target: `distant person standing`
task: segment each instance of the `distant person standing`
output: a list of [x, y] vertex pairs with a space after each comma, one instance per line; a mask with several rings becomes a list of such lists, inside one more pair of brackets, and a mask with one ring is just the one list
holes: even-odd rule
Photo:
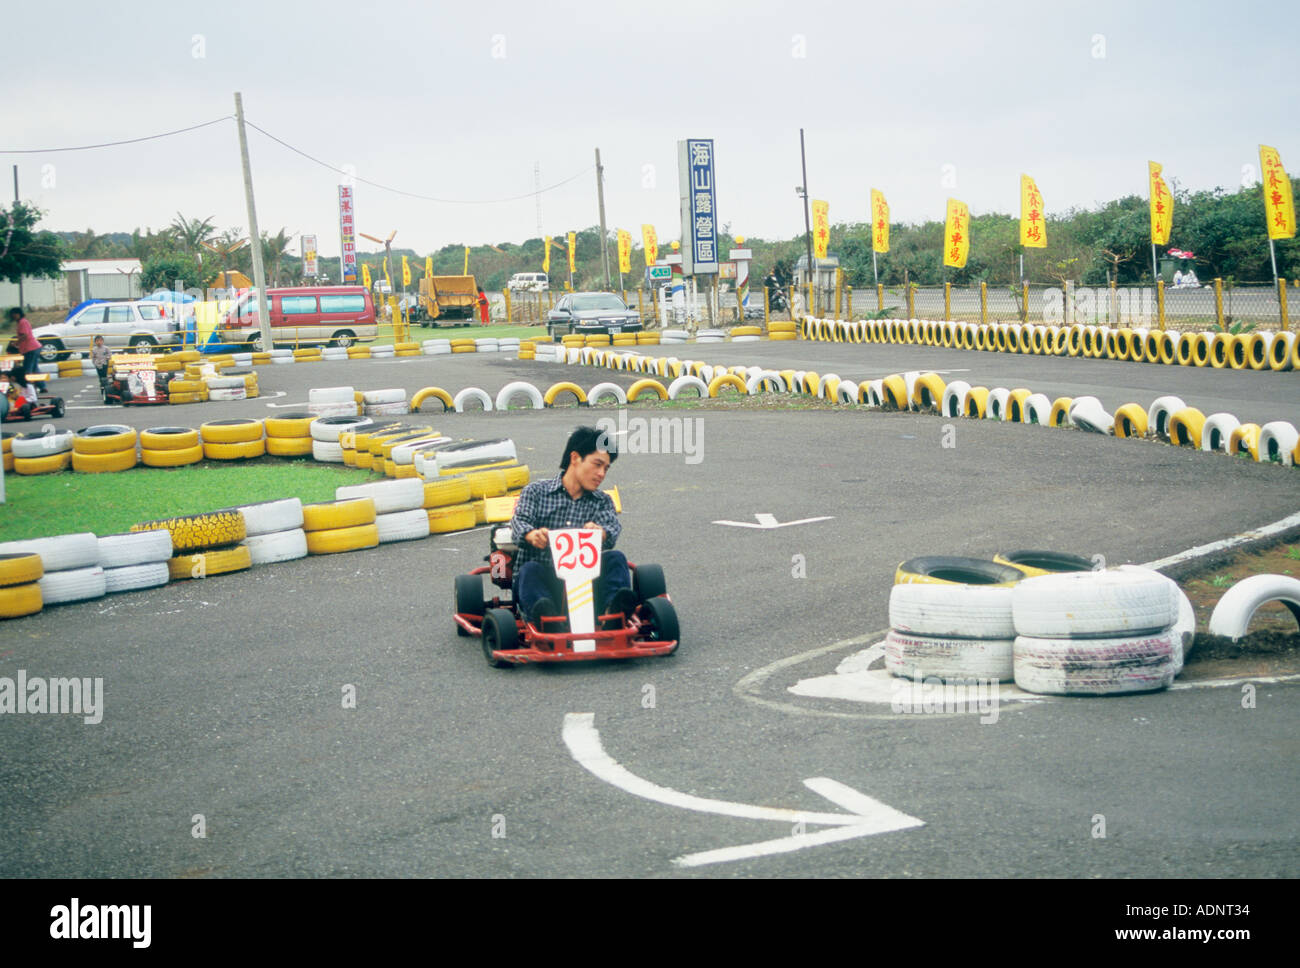
[[23, 366], [26, 373], [37, 373], [41, 344], [34, 336], [31, 324], [20, 307], [15, 307], [9, 310], [9, 320], [15, 327], [15, 335], [16, 351], [24, 356]]
[[489, 301], [482, 287], [480, 286], [477, 293], [477, 302], [479, 311], [479, 315], [481, 324], [486, 325], [489, 321]]
[[113, 352], [106, 346], [102, 334], [94, 337], [91, 353], [91, 361], [98, 374], [101, 390], [107, 386], [108, 378], [108, 368]]

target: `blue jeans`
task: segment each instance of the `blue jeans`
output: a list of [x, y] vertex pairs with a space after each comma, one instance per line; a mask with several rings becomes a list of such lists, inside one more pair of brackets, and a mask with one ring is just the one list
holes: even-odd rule
[[[548, 562], [534, 560], [525, 563], [517, 572], [515, 582], [515, 598], [523, 618], [529, 618], [536, 603], [544, 597], [549, 597], [560, 614], [567, 614], [565, 587], [562, 581], [555, 577], [552, 565]], [[610, 599], [618, 589], [631, 587], [631, 576], [626, 557], [620, 550], [610, 550], [602, 552], [601, 573], [594, 586], [595, 600], [599, 606], [598, 615], [606, 611]]]

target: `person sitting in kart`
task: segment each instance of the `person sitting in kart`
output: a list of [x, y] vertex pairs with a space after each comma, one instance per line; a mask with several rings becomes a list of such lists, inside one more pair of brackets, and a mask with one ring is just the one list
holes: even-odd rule
[[38, 400], [37, 392], [26, 378], [25, 371], [20, 367], [15, 367], [9, 374], [10, 385], [7, 393], [10, 403], [10, 415], [16, 418], [28, 416], [37, 404]]
[[540, 617], [564, 615], [555, 602], [564, 600], [563, 586], [555, 576], [549, 545], [549, 529], [594, 528], [602, 532], [601, 574], [595, 586], [603, 595], [597, 615], [615, 613], [630, 615], [637, 603], [625, 554], [613, 549], [622, 529], [611, 498], [599, 489], [618, 452], [606, 433], [593, 426], [576, 427], [564, 446], [559, 477], [532, 482], [520, 493], [510, 525], [518, 549], [515, 561], [515, 597], [521, 615], [542, 631], [559, 631], [553, 622], [543, 629]]

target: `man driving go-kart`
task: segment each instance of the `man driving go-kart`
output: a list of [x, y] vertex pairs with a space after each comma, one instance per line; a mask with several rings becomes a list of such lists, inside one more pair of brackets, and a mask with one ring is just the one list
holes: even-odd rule
[[519, 612], [540, 629], [543, 617], [564, 615], [558, 604], [564, 601], [563, 586], [557, 581], [550, 546], [550, 529], [585, 528], [600, 531], [602, 548], [600, 577], [596, 582], [597, 615], [615, 613], [629, 615], [638, 604], [625, 555], [613, 549], [621, 530], [612, 499], [599, 488], [618, 453], [606, 434], [592, 426], [578, 427], [569, 437], [560, 462], [560, 477], [530, 483], [520, 494], [510, 526], [518, 548], [515, 563]]

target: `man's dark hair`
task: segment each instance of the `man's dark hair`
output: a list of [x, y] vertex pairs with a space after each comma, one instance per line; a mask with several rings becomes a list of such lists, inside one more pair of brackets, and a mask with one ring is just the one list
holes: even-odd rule
[[23, 315], [23, 310], [19, 307], [13, 307], [8, 312], [9, 319], [20, 319]]
[[575, 450], [579, 455], [580, 459], [584, 459], [593, 452], [600, 450], [608, 452], [611, 464], [618, 458], [617, 447], [608, 434], [593, 426], [580, 426], [573, 431], [567, 440], [560, 465], [562, 475], [569, 468], [571, 455]]

